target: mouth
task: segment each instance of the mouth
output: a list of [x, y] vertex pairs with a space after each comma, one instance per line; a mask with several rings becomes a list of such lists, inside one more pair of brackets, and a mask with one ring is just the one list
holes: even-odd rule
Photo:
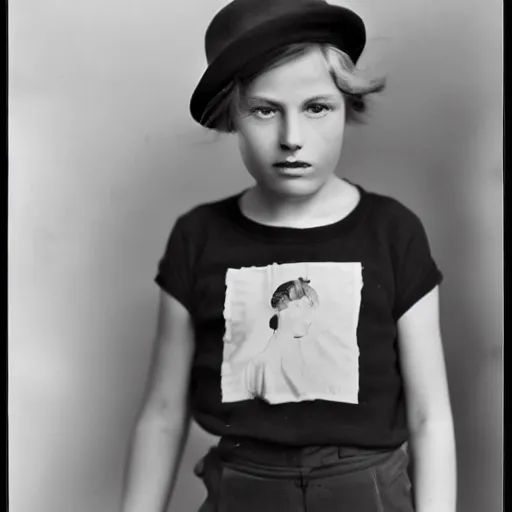
[[289, 158], [285, 161], [281, 162], [277, 162], [273, 164], [274, 167], [282, 169], [305, 169], [311, 167], [311, 164], [307, 162], [302, 161], [298, 161], [294, 159]]
[[277, 169], [278, 173], [283, 177], [290, 178], [301, 178], [308, 174], [312, 171], [312, 167], [310, 163], [303, 161], [299, 161], [294, 157], [289, 157], [284, 161], [273, 163], [273, 167]]

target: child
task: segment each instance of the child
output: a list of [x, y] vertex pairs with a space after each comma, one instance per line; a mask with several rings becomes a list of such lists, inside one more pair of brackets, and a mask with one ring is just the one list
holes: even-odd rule
[[[207, 69], [192, 96], [190, 107], [194, 120], [213, 130], [236, 134], [244, 164], [256, 182], [253, 187], [228, 198], [195, 207], [178, 218], [172, 230], [156, 279], [162, 290], [157, 342], [147, 393], [134, 434], [122, 512], [164, 512], [172, 494], [191, 418], [221, 440], [197, 465], [196, 474], [202, 478], [209, 493], [200, 512], [304, 511], [393, 512], [455, 512], [455, 445], [438, 318], [438, 286], [443, 278], [430, 253], [427, 237], [418, 217], [396, 200], [370, 192], [334, 175], [341, 151], [345, 123], [362, 117], [366, 95], [382, 90], [384, 81], [359, 78], [354, 67], [365, 45], [364, 22], [350, 10], [318, 0], [234, 0], [216, 15], [206, 33]], [[302, 332], [282, 343], [296, 342], [295, 349], [260, 357], [278, 327], [282, 315], [283, 327]], [[244, 361], [243, 352], [257, 364], [242, 378], [233, 373], [231, 362]], [[407, 474], [409, 444], [414, 464], [413, 487]]]

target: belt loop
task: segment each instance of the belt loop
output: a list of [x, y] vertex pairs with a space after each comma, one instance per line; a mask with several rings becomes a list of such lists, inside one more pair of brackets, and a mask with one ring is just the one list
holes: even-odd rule
[[310, 474], [312, 470], [312, 468], [301, 468], [300, 473], [301, 473], [300, 477], [301, 481], [301, 485], [302, 489], [306, 489], [308, 487], [310, 478]]

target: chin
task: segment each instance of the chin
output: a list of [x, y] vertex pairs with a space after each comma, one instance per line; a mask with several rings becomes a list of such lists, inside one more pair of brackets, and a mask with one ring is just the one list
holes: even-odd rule
[[312, 196], [319, 192], [325, 183], [326, 182], [321, 182], [303, 179], [296, 179], [294, 180], [284, 180], [272, 183], [271, 187], [272, 191], [286, 198], [304, 198]]
[[294, 338], [301, 338], [305, 337], [308, 333], [309, 331], [309, 327], [308, 327], [294, 333]]

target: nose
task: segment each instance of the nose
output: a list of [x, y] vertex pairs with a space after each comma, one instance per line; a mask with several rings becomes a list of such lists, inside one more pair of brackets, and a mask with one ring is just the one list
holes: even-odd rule
[[288, 114], [283, 117], [280, 139], [280, 146], [282, 150], [295, 152], [303, 147], [302, 132], [298, 116], [292, 114]]

